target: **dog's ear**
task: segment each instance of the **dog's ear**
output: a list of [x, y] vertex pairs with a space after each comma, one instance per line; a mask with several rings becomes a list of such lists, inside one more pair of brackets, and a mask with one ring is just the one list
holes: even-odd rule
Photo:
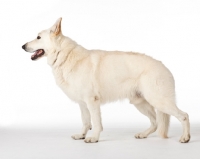
[[59, 18], [56, 22], [50, 29], [50, 33], [56, 36], [60, 34], [61, 32], [61, 24], [62, 18]]

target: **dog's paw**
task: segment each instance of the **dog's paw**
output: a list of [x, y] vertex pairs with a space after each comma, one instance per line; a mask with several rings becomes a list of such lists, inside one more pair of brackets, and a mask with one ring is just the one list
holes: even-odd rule
[[74, 134], [76, 135], [72, 135], [71, 137], [76, 140], [80, 140], [85, 139], [85, 135], [83, 134]]
[[183, 135], [180, 139], [179, 141], [182, 143], [188, 143], [190, 140], [190, 134], [186, 134], [188, 135]]
[[143, 133], [139, 133], [135, 135], [135, 138], [140, 139], [147, 138], [147, 135]]
[[88, 137], [83, 141], [86, 143], [94, 143], [98, 142], [98, 139], [94, 137]]

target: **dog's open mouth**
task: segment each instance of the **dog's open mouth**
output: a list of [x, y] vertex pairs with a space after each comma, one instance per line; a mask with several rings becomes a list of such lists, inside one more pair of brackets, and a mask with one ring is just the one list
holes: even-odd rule
[[39, 49], [35, 51], [35, 52], [31, 57], [32, 60], [38, 59], [37, 58], [42, 56], [43, 54], [44, 56], [44, 52], [45, 53], [43, 49]]

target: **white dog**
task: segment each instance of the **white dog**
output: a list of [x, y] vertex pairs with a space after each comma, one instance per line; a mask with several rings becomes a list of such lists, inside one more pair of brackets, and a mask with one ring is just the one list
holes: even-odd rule
[[[135, 135], [136, 138], [145, 138], [150, 134], [158, 130], [159, 135], [164, 138], [167, 138], [168, 128], [171, 115], [175, 116], [181, 123], [183, 127], [183, 134], [180, 139], [180, 142], [185, 143], [190, 140], [190, 129], [189, 118], [187, 114], [177, 108], [175, 101], [175, 86], [173, 77], [169, 70], [160, 62], [146, 55], [132, 52], [109, 51], [93, 50], [87, 50], [69, 38], [64, 36], [61, 31], [61, 22], [62, 18], [59, 18], [55, 24], [50, 28], [39, 33], [36, 39], [23, 45], [22, 47], [26, 52], [35, 52], [31, 57], [32, 61], [43, 55], [47, 57], [48, 64], [51, 66], [57, 84], [69, 98], [79, 104], [82, 116], [83, 127], [81, 133], [72, 136], [72, 138], [77, 140], [82, 139], [88, 143], [98, 142], [101, 130], [103, 130], [101, 120], [100, 104], [128, 98], [131, 104], [134, 104], [139, 111], [150, 119], [151, 125], [148, 129]], [[86, 137], [87, 131], [93, 127], [93, 133], [91, 137]], [[156, 113], [154, 109], [158, 110], [156, 115]]]

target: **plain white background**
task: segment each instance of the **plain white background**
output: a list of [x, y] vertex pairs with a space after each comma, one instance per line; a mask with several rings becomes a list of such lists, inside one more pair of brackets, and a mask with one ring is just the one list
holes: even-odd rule
[[[196, 0], [166, 0], [162, 1], [156, 0], [67, 0], [50, 0], [46, 1], [26, 0], [9, 0], [5, 1], [0, 1], [0, 49], [1, 53], [0, 62], [1, 75], [0, 86], [0, 129], [4, 132], [3, 130], [34, 129], [52, 129], [56, 131], [61, 128], [73, 129], [77, 129], [81, 128], [81, 119], [78, 105], [69, 100], [56, 85], [50, 67], [48, 66], [45, 58], [35, 61], [30, 60], [31, 54], [24, 51], [21, 46], [37, 37], [37, 33], [52, 26], [59, 16], [63, 18], [62, 25], [62, 31], [64, 35], [68, 36], [86, 48], [91, 49], [116, 50], [141, 52], [151, 56], [161, 61], [170, 69], [174, 76], [176, 83], [177, 104], [180, 109], [186, 112], [190, 115], [191, 126], [196, 127], [199, 131], [200, 125], [200, 100], [199, 96], [200, 84], [200, 67], [199, 63], [200, 45], [200, 1]], [[105, 130], [122, 128], [127, 129], [138, 127], [146, 128], [149, 122], [147, 118], [141, 114], [131, 105], [126, 101], [107, 104], [102, 107], [102, 115], [104, 128]], [[173, 134], [172, 136], [176, 136], [176, 141], [180, 137], [181, 131], [180, 123], [176, 119], [172, 117], [171, 125]], [[3, 154], [6, 159], [6, 153], [10, 150], [6, 149]], [[109, 132], [110, 138], [113, 132]], [[5, 133], [9, 139], [9, 133]], [[112, 140], [116, 140], [113, 136]]]

